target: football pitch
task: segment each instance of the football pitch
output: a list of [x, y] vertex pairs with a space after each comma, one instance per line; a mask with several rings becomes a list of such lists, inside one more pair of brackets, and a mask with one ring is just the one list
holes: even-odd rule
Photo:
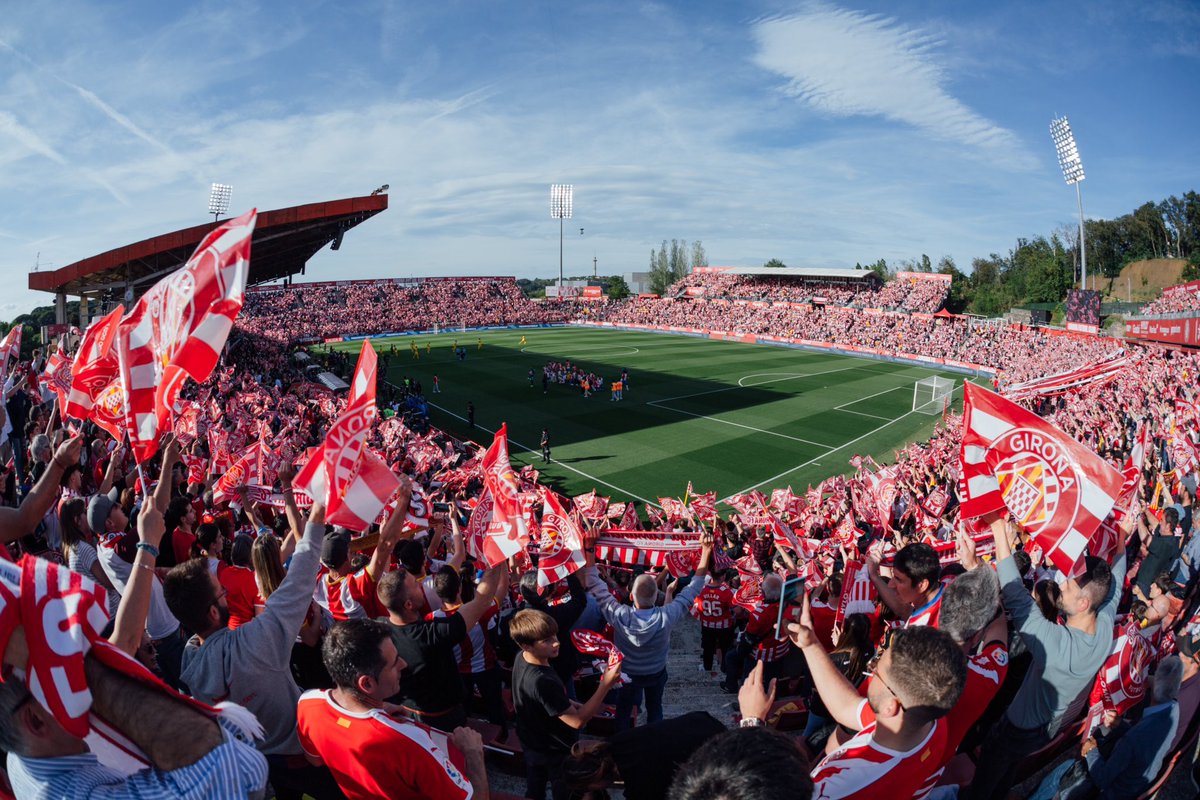
[[[766, 492], [790, 484], [798, 492], [830, 475], [850, 470], [847, 460], [858, 453], [889, 462], [906, 443], [926, 440], [940, 416], [912, 412], [914, 382], [936, 374], [955, 380], [954, 409], [961, 410], [963, 375], [931, 369], [818, 352], [673, 335], [586, 328], [557, 328], [452, 333], [372, 339], [376, 351], [389, 359], [385, 379], [398, 385], [407, 377], [421, 382], [433, 425], [486, 446], [499, 425], [507, 421], [513, 465], [534, 464], [546, 485], [571, 496], [594, 489], [615, 499], [654, 502], [660, 496], [682, 497], [689, 479], [699, 493], [715, 489], [719, 499], [757, 487]], [[606, 379], [603, 390], [585, 399], [577, 388], [551, 383], [544, 394], [540, 376], [546, 362], [568, 360]], [[613, 401], [607, 384], [627, 368], [630, 385], [622, 401]], [[539, 443], [543, 427], [549, 430], [553, 463], [542, 464]], [[474, 402], [476, 427], [471, 430], [466, 419], [468, 401]], [[454, 343], [468, 348], [465, 362], [453, 358]], [[332, 345], [357, 354], [360, 340]], [[441, 394], [433, 394], [433, 376], [440, 378]], [[410, 342], [419, 346], [420, 360], [413, 359]], [[527, 375], [530, 369], [536, 374], [532, 388]]]

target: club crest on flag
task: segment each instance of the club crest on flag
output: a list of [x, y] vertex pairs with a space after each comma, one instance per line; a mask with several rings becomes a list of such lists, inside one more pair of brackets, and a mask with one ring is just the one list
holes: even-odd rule
[[1022, 453], [1015, 459], [1010, 459], [996, 471], [1001, 492], [1007, 506], [1025, 529], [1036, 530], [1052, 517], [1058, 505], [1059, 483], [1057, 477], [1046, 463], [1032, 454]]

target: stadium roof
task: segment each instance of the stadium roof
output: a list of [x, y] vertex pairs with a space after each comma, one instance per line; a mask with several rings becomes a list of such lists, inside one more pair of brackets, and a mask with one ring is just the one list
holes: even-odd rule
[[[306, 262], [331, 241], [337, 249], [345, 232], [388, 207], [388, 196], [383, 193], [260, 212], [252, 240], [252, 253], [247, 285], [253, 285], [303, 272]], [[206, 234], [221, 223], [215, 221], [150, 238], [96, 255], [52, 271], [29, 273], [28, 280], [29, 289], [58, 293], [78, 295], [131, 286], [136, 298], [157, 280], [183, 265]]]
[[749, 268], [732, 268], [724, 271], [720, 274], [763, 276], [788, 277], [828, 280], [844, 280], [865, 281], [879, 276], [871, 270], [860, 270], [845, 268], [819, 268], [785, 267], [774, 268], [762, 267], [751, 267]]

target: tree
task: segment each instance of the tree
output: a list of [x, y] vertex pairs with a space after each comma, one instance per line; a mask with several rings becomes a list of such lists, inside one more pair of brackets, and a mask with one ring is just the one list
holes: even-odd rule
[[954, 260], [951, 256], [947, 255], [939, 259], [937, 273], [942, 274], [947, 274], [951, 276], [951, 283], [945, 307], [952, 313], [961, 313], [966, 310], [972, 299], [970, 278], [958, 269]]
[[650, 291], [655, 294], [664, 295], [671, 282], [666, 249], [666, 241], [664, 240], [661, 247], [657, 252], [651, 249], [649, 276], [648, 282]]
[[882, 281], [887, 282], [894, 276], [889, 268], [885, 259], [882, 258], [874, 263], [867, 266], [868, 269], [876, 273]]
[[692, 243], [691, 258], [691, 269], [693, 270], [699, 267], [705, 267], [709, 266], [707, 256], [701, 240], [697, 240]]
[[764, 268], [786, 268], [787, 265], [778, 259], [773, 258], [764, 263]]
[[923, 273], [932, 273], [932, 263], [930, 257], [922, 253], [919, 267], [919, 271]]
[[676, 282], [681, 280], [687, 275], [688, 269], [687, 261], [688, 253], [687, 242], [673, 239], [672, 238], [669, 259], [669, 268], [672, 282]]
[[618, 300], [628, 298], [631, 293], [629, 286], [622, 276], [609, 276], [607, 279], [607, 293], [610, 299]]

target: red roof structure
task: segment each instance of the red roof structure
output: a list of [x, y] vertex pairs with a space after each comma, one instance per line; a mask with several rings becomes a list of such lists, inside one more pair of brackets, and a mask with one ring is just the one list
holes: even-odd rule
[[[370, 195], [260, 212], [253, 236], [251, 260], [247, 282], [250, 286], [303, 272], [307, 261], [328, 243], [337, 250], [346, 231], [388, 208], [388, 194], [379, 193]], [[62, 295], [90, 295], [131, 288], [135, 299], [161, 277], [183, 265], [206, 234], [221, 223], [216, 221], [164, 234], [102, 253], [52, 271], [29, 273], [28, 288]]]

